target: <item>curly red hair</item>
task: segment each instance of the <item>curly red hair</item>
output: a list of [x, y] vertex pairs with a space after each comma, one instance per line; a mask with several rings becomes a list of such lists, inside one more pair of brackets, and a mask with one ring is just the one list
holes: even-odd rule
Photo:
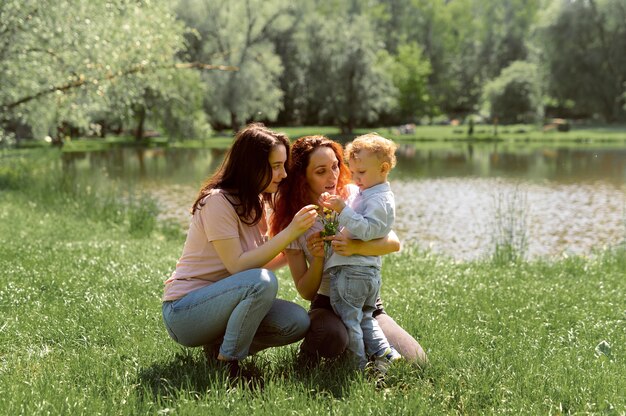
[[304, 206], [310, 203], [309, 196], [310, 188], [307, 182], [306, 173], [312, 152], [322, 146], [331, 148], [337, 157], [339, 170], [337, 186], [337, 194], [345, 199], [348, 195], [347, 183], [350, 183], [351, 174], [343, 159], [343, 148], [340, 144], [324, 136], [318, 135], [314, 136], [304, 136], [295, 141], [291, 147], [288, 167], [287, 171], [288, 175], [281, 183], [276, 197], [273, 215], [272, 215], [270, 231], [272, 235], [276, 235], [289, 225], [295, 214]]

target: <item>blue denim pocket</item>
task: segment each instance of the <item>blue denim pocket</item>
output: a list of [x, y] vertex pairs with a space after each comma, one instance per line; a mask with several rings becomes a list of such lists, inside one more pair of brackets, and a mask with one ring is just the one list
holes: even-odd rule
[[376, 276], [368, 267], [350, 266], [337, 267], [337, 272], [333, 274], [334, 284], [338, 293], [349, 303], [353, 305], [362, 305], [367, 298], [371, 295], [372, 291], [377, 290], [374, 282]]

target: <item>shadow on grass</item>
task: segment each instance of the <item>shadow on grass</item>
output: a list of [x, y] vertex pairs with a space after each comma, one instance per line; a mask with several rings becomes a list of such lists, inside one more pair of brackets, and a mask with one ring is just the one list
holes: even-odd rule
[[348, 360], [343, 356], [336, 359], [323, 359], [319, 362], [315, 363], [305, 363], [292, 356], [287, 360], [278, 360], [281, 364], [273, 364], [273, 369], [266, 370], [272, 372], [274, 378], [281, 381], [284, 385], [291, 385], [292, 388], [306, 392], [312, 396], [317, 397], [328, 397], [336, 399], [346, 398], [350, 395], [351, 387], [361, 379], [359, 372], [352, 368]]
[[[275, 354], [258, 354], [242, 362], [242, 369], [256, 381], [253, 386], [246, 389], [249, 393], [261, 395], [264, 389], [282, 389], [316, 397], [326, 397], [336, 399], [348, 397], [354, 385], [363, 381], [359, 373], [352, 369], [344, 359], [326, 360], [312, 367], [302, 366], [296, 361], [292, 353], [281, 353]], [[229, 383], [226, 372], [217, 362], [206, 359], [192, 350], [180, 350], [171, 360], [158, 362], [140, 370], [136, 383], [139, 401], [157, 403], [174, 399], [181, 396], [193, 396], [200, 398], [206, 394], [219, 395], [233, 388]]]
[[[350, 395], [351, 386], [360, 379], [359, 374], [350, 368], [346, 360], [340, 359], [323, 361], [314, 367], [299, 366], [291, 353], [265, 354], [261, 353], [242, 362], [242, 369], [256, 381], [253, 386], [248, 388], [248, 392], [261, 394], [263, 389], [270, 386], [319, 397], [344, 398]], [[203, 355], [199, 355], [192, 350], [185, 349], [175, 354], [173, 358], [167, 361], [155, 362], [151, 366], [141, 369], [136, 380], [138, 398], [143, 402], [160, 402], [187, 395], [199, 397], [211, 391], [218, 395], [233, 388], [229, 383], [226, 371], [215, 361], [205, 360]]]
[[139, 397], [144, 400], [159, 401], [159, 398], [167, 397], [171, 398], [177, 396], [179, 391], [184, 390], [191, 392], [199, 392], [206, 391], [220, 384], [225, 383], [226, 375], [216, 366], [211, 366], [203, 360], [199, 360], [191, 350], [183, 350], [168, 361], [157, 362], [139, 372], [137, 383]]

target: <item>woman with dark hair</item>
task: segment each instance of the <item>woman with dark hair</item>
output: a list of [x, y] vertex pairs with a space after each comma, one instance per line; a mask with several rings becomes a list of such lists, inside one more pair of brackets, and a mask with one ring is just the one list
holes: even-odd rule
[[239, 369], [238, 361], [264, 348], [289, 344], [303, 338], [309, 326], [309, 319], [305, 310], [299, 305], [276, 298], [278, 283], [272, 271], [273, 261], [288, 245], [314, 224], [317, 215], [313, 204], [296, 210], [281, 232], [268, 240], [265, 208], [272, 205], [273, 195], [286, 175], [285, 167], [289, 157], [289, 141], [286, 136], [266, 128], [261, 124], [252, 124], [239, 131], [221, 166], [203, 185], [191, 209], [192, 217], [182, 254], [171, 277], [165, 283], [163, 302], [163, 319], [169, 335], [177, 342], [185, 346], [204, 346], [209, 355], [213, 350], [216, 358], [226, 364], [231, 376], [237, 376]]
[[[271, 234], [276, 235], [288, 227], [290, 217], [303, 205], [317, 203], [321, 194], [325, 192], [349, 199], [357, 194], [358, 188], [350, 184], [350, 171], [343, 161], [343, 150], [341, 145], [323, 136], [307, 136], [297, 140], [292, 146], [287, 179], [280, 184], [271, 223]], [[285, 252], [294, 282], [300, 295], [311, 302], [309, 313], [311, 324], [300, 350], [303, 357], [313, 359], [320, 357], [333, 358], [343, 353], [348, 343], [347, 331], [340, 318], [333, 311], [329, 297], [330, 278], [323, 270], [325, 252], [324, 243], [320, 234], [323, 227], [320, 220], [288, 246]], [[421, 366], [427, 363], [427, 357], [419, 343], [386, 314], [379, 298], [376, 310], [373, 314], [388, 340], [395, 347], [393, 353]], [[366, 241], [348, 239], [340, 233], [334, 236], [331, 244], [334, 251], [346, 257], [353, 254], [370, 255], [382, 255], [400, 250], [400, 242], [393, 231], [382, 239]]]

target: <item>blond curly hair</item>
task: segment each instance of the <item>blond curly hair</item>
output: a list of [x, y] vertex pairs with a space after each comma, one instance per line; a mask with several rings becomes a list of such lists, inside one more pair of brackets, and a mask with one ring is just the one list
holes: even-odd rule
[[395, 153], [398, 146], [392, 141], [383, 137], [376, 133], [368, 133], [357, 137], [351, 142], [346, 145], [344, 157], [347, 161], [356, 157], [359, 152], [363, 150], [370, 152], [376, 155], [380, 161], [389, 163], [390, 169], [396, 166], [396, 158]]

